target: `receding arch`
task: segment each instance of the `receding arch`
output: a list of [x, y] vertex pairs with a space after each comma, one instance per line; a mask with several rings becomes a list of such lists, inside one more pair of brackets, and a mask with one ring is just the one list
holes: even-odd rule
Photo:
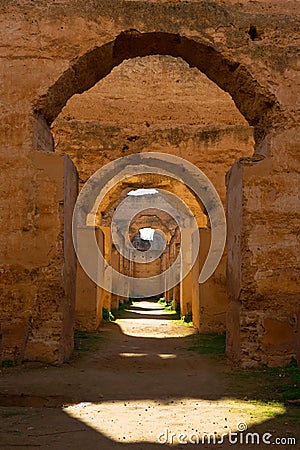
[[139, 176], [132, 176], [120, 182], [111, 189], [108, 192], [104, 197], [101, 203], [101, 209], [100, 214], [106, 218], [105, 225], [108, 217], [111, 221], [111, 216], [116, 208], [126, 197], [132, 189], [136, 189], [141, 185], [149, 187], [155, 187], [157, 189], [162, 189], [168, 192], [171, 192], [179, 197], [184, 196], [186, 203], [197, 218], [199, 227], [207, 227], [207, 213], [204, 206], [191, 189], [177, 180], [168, 176], [164, 175], [163, 179], [154, 174], [144, 174]]
[[257, 146], [280, 113], [280, 107], [275, 96], [255, 80], [247, 68], [238, 62], [230, 60], [211, 46], [180, 35], [162, 32], [141, 33], [136, 30], [128, 30], [118, 35], [116, 39], [93, 49], [77, 59], [73, 63], [34, 105], [34, 112], [45, 119], [48, 125], [52, 123], [70, 98], [75, 94], [80, 94], [92, 87], [126, 59], [154, 55], [167, 55], [175, 57], [180, 57], [192, 67], [197, 68], [222, 89], [230, 94], [238, 109], [248, 122], [255, 130], [255, 140]]

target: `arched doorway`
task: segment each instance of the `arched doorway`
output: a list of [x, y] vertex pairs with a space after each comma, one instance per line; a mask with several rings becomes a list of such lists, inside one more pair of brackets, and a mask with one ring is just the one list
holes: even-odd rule
[[[47, 127], [55, 118], [68, 99], [73, 95], [88, 89], [109, 73], [113, 67], [121, 63], [124, 59], [155, 54], [169, 55], [183, 58], [191, 66], [196, 67], [203, 72], [213, 81], [223, 89], [230, 93], [236, 104], [250, 124], [255, 127], [256, 153], [266, 153], [261, 145], [266, 133], [272, 122], [272, 115], [278, 108], [274, 97], [259, 85], [245, 68], [235, 62], [230, 61], [210, 47], [187, 38], [165, 33], [148, 33], [144, 34], [130, 31], [120, 34], [116, 40], [94, 50], [80, 58], [64, 73], [54, 85], [50, 87], [48, 92], [38, 100], [35, 106], [35, 146], [51, 152], [51, 142], [50, 131]], [[65, 272], [66, 278], [68, 271], [64, 261]], [[69, 302], [74, 294], [70, 293]]]

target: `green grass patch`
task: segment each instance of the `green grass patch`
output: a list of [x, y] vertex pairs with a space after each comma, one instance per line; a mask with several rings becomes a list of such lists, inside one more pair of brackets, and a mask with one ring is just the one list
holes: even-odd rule
[[1, 365], [4, 368], [8, 368], [15, 367], [16, 365], [16, 363], [12, 360], [2, 360]]
[[121, 304], [119, 304], [119, 309], [117, 310], [113, 310], [112, 313], [114, 317], [114, 320], [124, 317], [124, 312], [126, 312], [130, 311], [130, 308], [133, 304], [134, 306], [134, 301], [131, 299], [128, 300], [128, 301]]
[[115, 320], [115, 318], [113, 314], [106, 308], [102, 308], [102, 320], [105, 322], [111, 322]]
[[104, 332], [91, 332], [79, 331], [75, 331], [74, 334], [74, 351], [77, 352], [87, 352], [95, 349], [98, 345], [100, 341], [103, 341], [104, 336]]
[[188, 350], [196, 352], [200, 354], [206, 354], [221, 355], [225, 354], [226, 341], [225, 332], [221, 334], [199, 334], [193, 335], [189, 338], [192, 340], [192, 344], [188, 348]]
[[157, 303], [163, 306], [163, 309], [166, 311], [171, 311], [177, 313], [175, 314], [180, 314], [180, 305], [178, 304], [173, 300], [169, 302], [168, 303], [164, 297], [162, 298], [160, 298]]
[[134, 302], [132, 299], [129, 299], [128, 301], [121, 304], [120, 302], [119, 306], [119, 310], [128, 310], [126, 309], [130, 308], [131, 304], [132, 306]]
[[255, 399], [262, 399], [272, 401], [281, 401], [285, 402], [289, 400], [293, 400], [300, 399], [300, 367], [288, 366], [287, 367], [252, 369], [236, 369], [228, 373], [230, 384], [235, 395], [240, 396], [246, 395]]
[[191, 327], [193, 326], [193, 322], [187, 322], [184, 320], [184, 316], [182, 316], [182, 317], [178, 319], [174, 319], [173, 321], [176, 325], [177, 324], [184, 326]]
[[300, 418], [300, 407], [293, 404], [289, 404], [289, 400], [299, 399], [300, 377], [300, 368], [292, 365], [287, 367], [273, 368], [245, 369], [228, 369], [224, 371], [227, 388], [226, 397], [231, 398], [239, 399], [253, 405], [257, 405], [252, 415], [254, 419], [262, 417], [268, 420], [272, 420], [272, 428], [277, 430], [277, 435], [286, 435], [288, 430], [299, 442], [300, 438], [300, 432], [299, 428]]
[[192, 312], [191, 312], [187, 313], [188, 314], [182, 316], [181, 319], [184, 323], [191, 324], [193, 324], [193, 321]]
[[229, 399], [226, 401], [233, 402], [234, 407], [231, 409], [236, 410], [237, 414], [239, 412], [241, 413], [239, 414], [248, 416], [247, 423], [249, 427], [249, 425], [258, 424], [264, 421], [271, 420], [276, 418], [280, 418], [284, 415], [286, 411], [285, 407], [282, 403], [274, 401], [265, 401], [251, 400], [247, 401], [239, 400], [233, 400]]
[[300, 367], [287, 367], [285, 368], [278, 368], [273, 371], [274, 375], [280, 377], [280, 383], [279, 390], [282, 394], [283, 398], [286, 400], [291, 400], [300, 399]]
[[25, 415], [27, 413], [23, 410], [25, 409], [16, 409], [8, 407], [0, 407], [0, 418], [3, 419], [21, 415]]
[[281, 415], [285, 413], [285, 409], [284, 405], [280, 402], [276, 401], [251, 400], [248, 404], [251, 405], [255, 406], [255, 408], [252, 412], [252, 415], [254, 418], [261, 419], [263, 415], [265, 420], [266, 419], [272, 419]]
[[163, 309], [168, 312], [171, 312], [177, 315], [177, 318], [173, 321], [176, 323], [187, 326], [193, 326], [193, 323], [192, 312], [190, 312], [185, 315], [180, 317], [180, 304], [179, 304], [173, 300], [169, 302], [168, 303], [164, 297], [159, 299], [157, 303], [163, 306]]

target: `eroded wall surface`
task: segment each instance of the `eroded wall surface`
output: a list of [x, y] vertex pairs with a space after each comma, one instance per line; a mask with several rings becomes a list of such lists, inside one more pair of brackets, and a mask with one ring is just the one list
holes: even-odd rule
[[[241, 238], [239, 263], [240, 283], [230, 301], [237, 306], [232, 328], [240, 330], [238, 355], [244, 364], [284, 363], [294, 352], [287, 325], [288, 314], [293, 310], [299, 314], [297, 303], [299, 296], [299, 218], [298, 213], [299, 195], [299, 135], [296, 99], [299, 95], [297, 59], [297, 32], [299, 25], [297, 2], [262, 1], [180, 2], [115, 1], [114, 6], [104, 1], [49, 2], [42, 0], [35, 2], [24, 0], [17, 3], [12, 1], [0, 1], [1, 16], [0, 29], [2, 45], [0, 51], [1, 94], [0, 129], [1, 159], [1, 225], [0, 229], [1, 267], [1, 309], [0, 313], [4, 358], [20, 360], [26, 355], [31, 358], [58, 361], [68, 356], [72, 347], [71, 324], [64, 326], [63, 314], [74, 307], [63, 278], [64, 218], [65, 198], [63, 192], [61, 156], [49, 153], [38, 162], [37, 152], [52, 152], [53, 143], [48, 126], [60, 111], [69, 95], [82, 90], [108, 73], [112, 67], [128, 57], [154, 54], [163, 50], [162, 36], [149, 35], [146, 46], [140, 52], [140, 33], [174, 33], [165, 46], [165, 52], [184, 52], [191, 65], [195, 64], [232, 95], [238, 108], [255, 129], [256, 152], [269, 160], [251, 159], [242, 166], [242, 213], [241, 227], [231, 238]], [[192, 130], [181, 124], [177, 131], [165, 125], [169, 119], [164, 119], [158, 126], [139, 123], [142, 132], [129, 132], [110, 120], [94, 126], [84, 121], [78, 129], [79, 150], [73, 147], [77, 120], [65, 118], [61, 124], [62, 146], [70, 141], [70, 153], [81, 152], [82, 146], [90, 146], [92, 152], [102, 151], [103, 162], [127, 152], [155, 148], [172, 150], [179, 148], [178, 142], [185, 142], [183, 154], [202, 164], [206, 149], [214, 149], [199, 137], [199, 118], [194, 116]], [[246, 149], [246, 144], [236, 144], [240, 131], [232, 133], [225, 124], [227, 148]], [[97, 137], [102, 136], [99, 148], [81, 138], [94, 128]], [[91, 55], [74, 62], [92, 49], [103, 45], [96, 62]], [[82, 162], [82, 182], [95, 167], [84, 168], [84, 158], [80, 154], [75, 157]], [[118, 39], [115, 44], [107, 44], [128, 29], [138, 30]], [[202, 57], [191, 51], [197, 43], [202, 45]], [[48, 90], [62, 76], [58, 88]], [[168, 117], [168, 105], [164, 105], [164, 116]], [[39, 117], [33, 115], [38, 104]], [[218, 125], [217, 135], [224, 135]], [[110, 140], [116, 143], [109, 149]], [[213, 168], [208, 175], [213, 178]]]

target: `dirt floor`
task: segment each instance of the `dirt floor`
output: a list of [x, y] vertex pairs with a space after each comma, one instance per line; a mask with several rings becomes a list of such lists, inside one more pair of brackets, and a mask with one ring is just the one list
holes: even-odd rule
[[[85, 335], [77, 337], [76, 343], [82, 350], [75, 355], [70, 362], [58, 367], [37, 363], [26, 363], [22, 368], [2, 368], [0, 403], [0, 447], [7, 449], [26, 448], [55, 449], [102, 449], [147, 450], [170, 445], [174, 448], [208, 448], [221, 449], [270, 448], [262, 439], [275, 443], [276, 437], [286, 439], [279, 448], [300, 448], [300, 443], [295, 445], [286, 441], [297, 432], [297, 421], [294, 415], [288, 415], [284, 404], [252, 401], [246, 385], [242, 391], [236, 391], [232, 382], [232, 371], [224, 356], [198, 354], [189, 350], [195, 329], [171, 320], [175, 317], [156, 302], [142, 301], [133, 305], [129, 311], [122, 312], [120, 319], [104, 325], [99, 334], [87, 339]], [[262, 437], [268, 432], [271, 436]], [[84, 352], [85, 346], [90, 349]]]

